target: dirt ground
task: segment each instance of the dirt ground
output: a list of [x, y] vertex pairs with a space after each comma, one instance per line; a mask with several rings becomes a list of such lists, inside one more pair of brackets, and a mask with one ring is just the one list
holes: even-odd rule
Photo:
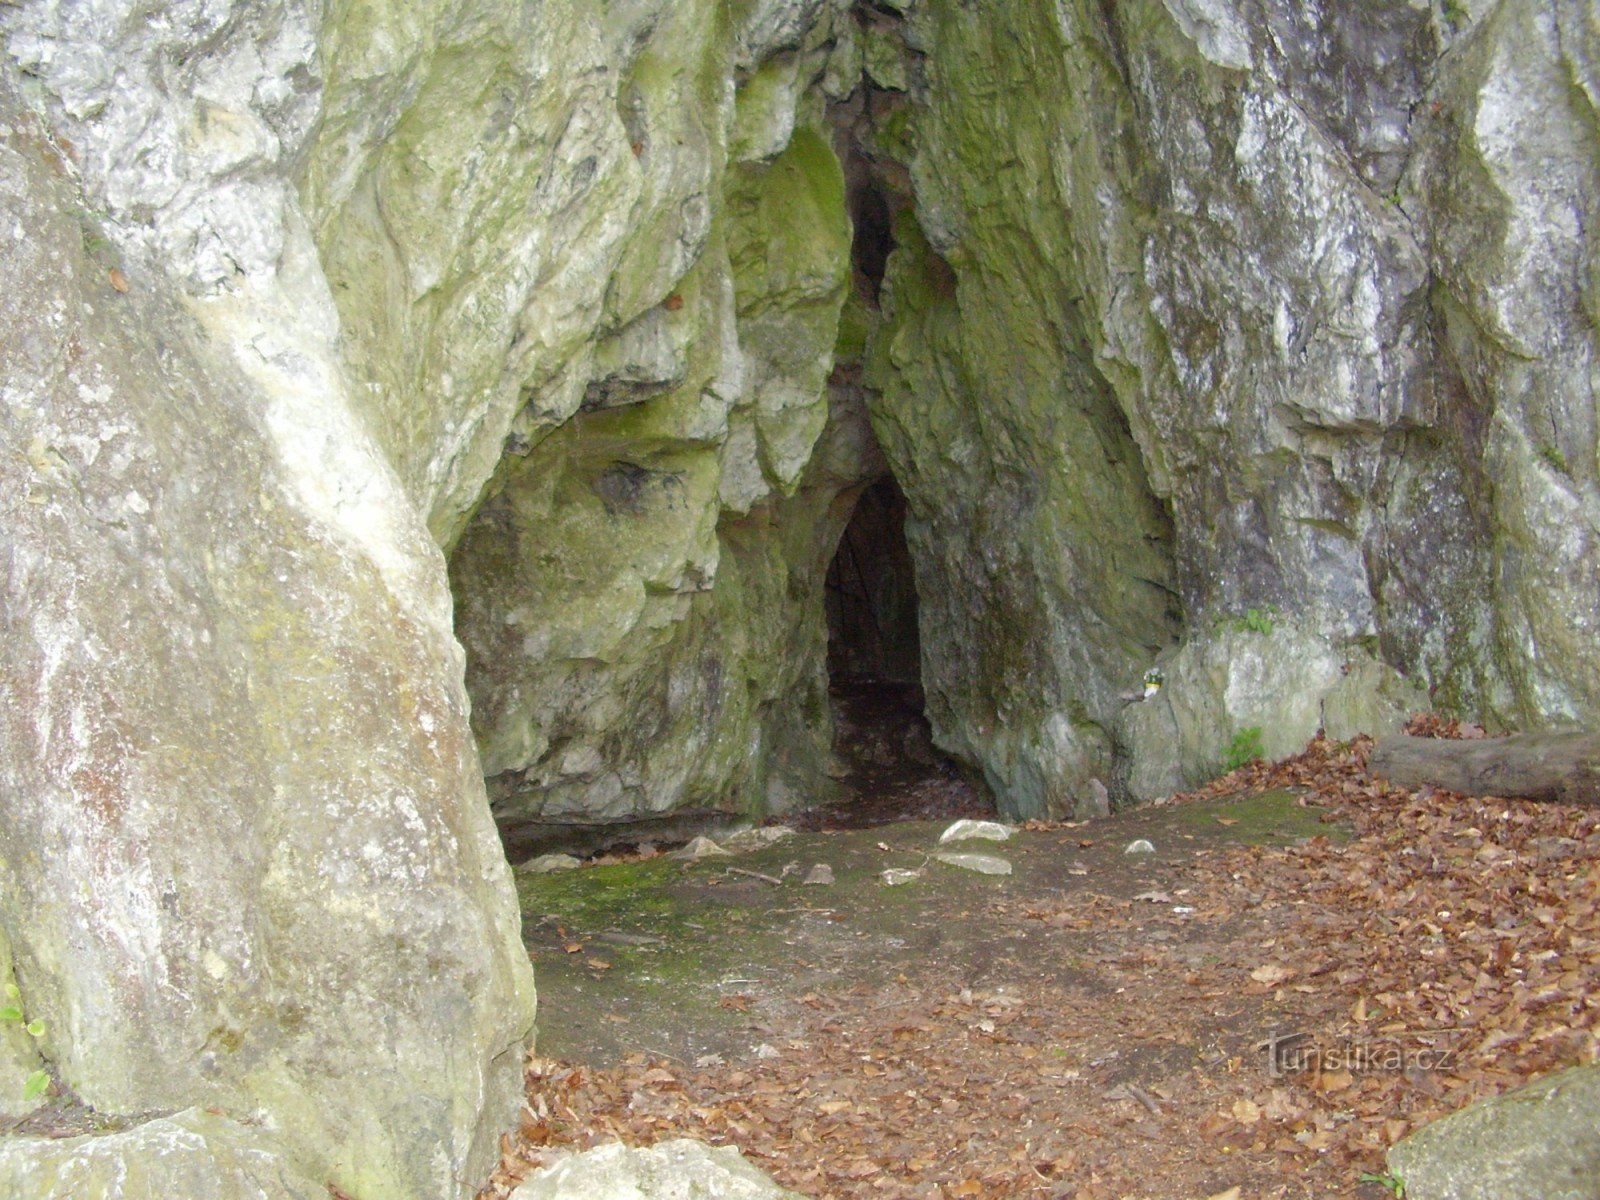
[[[1248, 767], [1195, 796], [1085, 824], [1026, 826], [1007, 841], [937, 845], [942, 828], [981, 807], [974, 792], [940, 764], [851, 751], [851, 786], [903, 794], [862, 810], [872, 822], [909, 810], [923, 818], [849, 829], [849, 809], [735, 856], [682, 861], [648, 848], [576, 871], [518, 876], [541, 999], [539, 1052], [528, 1064], [529, 1106], [485, 1197], [502, 1197], [532, 1168], [568, 1147], [685, 1136], [734, 1145], [783, 1184], [813, 1197], [1038, 1197], [1203, 1200], [1213, 1197], [1387, 1197], [1383, 1150], [1411, 1129], [1478, 1098], [1600, 1054], [1600, 813], [1556, 806], [1404, 792], [1365, 779], [1365, 747], [1316, 742], [1296, 761]], [[983, 875], [932, 858], [946, 849], [1004, 858], [1011, 874]], [[904, 735], [862, 727], [904, 750]], [[804, 882], [823, 864], [833, 882]], [[916, 872], [891, 887], [883, 871]]]

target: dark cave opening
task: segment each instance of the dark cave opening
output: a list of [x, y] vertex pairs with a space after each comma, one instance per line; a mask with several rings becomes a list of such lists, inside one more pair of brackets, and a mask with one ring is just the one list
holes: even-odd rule
[[917, 597], [912, 562], [905, 538], [906, 497], [892, 476], [885, 476], [863, 489], [826, 573], [825, 607], [828, 631], [828, 669], [833, 685], [878, 685], [918, 686], [920, 679], [920, 644]]
[[992, 800], [936, 747], [924, 711], [919, 606], [912, 559], [905, 535], [907, 500], [894, 478], [886, 474], [862, 489], [827, 570], [824, 602], [828, 636], [827, 662], [834, 729], [834, 752], [842, 768], [847, 800], [799, 815], [796, 823], [809, 828], [856, 828], [903, 820], [992, 815]]
[[892, 231], [892, 215], [889, 203], [880, 186], [865, 172], [860, 172], [849, 189], [848, 201], [853, 224], [852, 259], [858, 287], [864, 297], [874, 305], [878, 304], [889, 257], [896, 246]]

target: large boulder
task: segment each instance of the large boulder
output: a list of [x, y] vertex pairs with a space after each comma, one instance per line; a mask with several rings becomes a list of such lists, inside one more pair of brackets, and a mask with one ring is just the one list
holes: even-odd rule
[[[163, 1194], [195, 1194], [177, 1183], [224, 1159], [259, 1165], [280, 1149], [294, 1161], [280, 1173], [364, 1196], [441, 1197], [469, 1193], [516, 1110], [534, 1000], [509, 874], [484, 802], [442, 555], [318, 355], [318, 340], [284, 333], [330, 315], [325, 293], [286, 313], [274, 301], [304, 263], [304, 243], [284, 249], [282, 271], [200, 298], [130, 238], [119, 251], [114, 220], [72, 163], [73, 148], [18, 104], [9, 66], [0, 73], [0, 200], [7, 251], [0, 259], [0, 441], [14, 450], [0, 457], [0, 682], [0, 916], [25, 1014], [45, 1022], [38, 1045], [61, 1087], [105, 1116], [131, 1119], [198, 1106], [231, 1119], [149, 1129], [67, 1149], [48, 1175], [77, 1196], [118, 1195], [119, 1157]], [[38, 1146], [6, 1150], [7, 1171], [49, 1155]], [[184, 1167], [143, 1161], [181, 1142]], [[267, 1194], [306, 1194], [287, 1182]]]
[[127, 1130], [75, 1137], [14, 1137], [0, 1140], [0, 1192], [12, 1200], [143, 1200], [160, 1196], [188, 1200], [327, 1200], [327, 1184], [298, 1167], [284, 1145], [269, 1134], [212, 1112], [193, 1109], [148, 1120]]
[[1588, 1066], [1556, 1072], [1515, 1091], [1471, 1105], [1425, 1127], [1396, 1144], [1387, 1154], [1390, 1173], [1404, 1181], [1406, 1200], [1600, 1200], [1600, 1128], [1595, 1117], [1600, 1104], [1600, 1067]]

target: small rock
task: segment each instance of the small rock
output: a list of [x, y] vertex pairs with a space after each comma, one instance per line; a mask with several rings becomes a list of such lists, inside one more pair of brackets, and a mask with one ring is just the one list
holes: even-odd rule
[[962, 819], [950, 825], [941, 835], [939, 839], [940, 844], [961, 840], [978, 839], [993, 841], [1005, 841], [1015, 832], [1014, 828], [996, 822]]
[[890, 886], [896, 886], [908, 883], [921, 877], [922, 872], [918, 870], [911, 870], [899, 868], [889, 868], [880, 873], [880, 877], [884, 884]]
[[696, 861], [704, 858], [718, 856], [731, 856], [732, 852], [724, 848], [708, 837], [698, 836], [678, 850], [672, 852], [669, 857], [689, 861]]
[[762, 1060], [769, 1060], [781, 1057], [781, 1052], [769, 1043], [762, 1043], [756, 1047], [755, 1052], [756, 1058]]
[[511, 1195], [517, 1200], [623, 1200], [627, 1198], [655, 1197], [664, 1200], [688, 1200], [692, 1197], [716, 1197], [722, 1200], [801, 1200], [797, 1193], [780, 1188], [740, 1155], [734, 1147], [713, 1147], [697, 1141], [677, 1138], [642, 1149], [612, 1143], [566, 1157], [529, 1175]]
[[740, 831], [726, 838], [724, 843], [727, 848], [735, 850], [745, 850], [758, 849], [775, 843], [793, 835], [795, 831], [792, 827], [780, 825], [754, 828]]
[[1092, 778], [1088, 783], [1085, 795], [1076, 804], [1074, 814], [1079, 820], [1108, 817], [1111, 811], [1110, 794], [1104, 783], [1099, 778]]
[[1010, 875], [1013, 867], [1009, 861], [995, 856], [969, 853], [943, 853], [932, 856], [937, 860], [948, 865], [989, 875]]
[[542, 874], [556, 871], [576, 869], [581, 865], [580, 860], [570, 855], [558, 853], [552, 853], [538, 856], [523, 863], [519, 869], [532, 873]]
[[831, 865], [823, 863], [814, 864], [801, 883], [805, 885], [832, 885], [835, 881]]
[[1155, 853], [1155, 848], [1151, 842], [1145, 839], [1138, 839], [1129, 843], [1124, 852], [1126, 854], [1151, 854]]

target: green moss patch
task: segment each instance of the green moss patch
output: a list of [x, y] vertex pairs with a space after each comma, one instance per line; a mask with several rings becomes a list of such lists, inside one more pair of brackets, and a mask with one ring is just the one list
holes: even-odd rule
[[1192, 831], [1224, 831], [1224, 839], [1246, 844], [1291, 845], [1324, 834], [1339, 842], [1348, 841], [1348, 832], [1343, 826], [1322, 823], [1323, 808], [1301, 804], [1299, 795], [1283, 788], [1269, 791], [1186, 804], [1174, 809], [1180, 823]]

